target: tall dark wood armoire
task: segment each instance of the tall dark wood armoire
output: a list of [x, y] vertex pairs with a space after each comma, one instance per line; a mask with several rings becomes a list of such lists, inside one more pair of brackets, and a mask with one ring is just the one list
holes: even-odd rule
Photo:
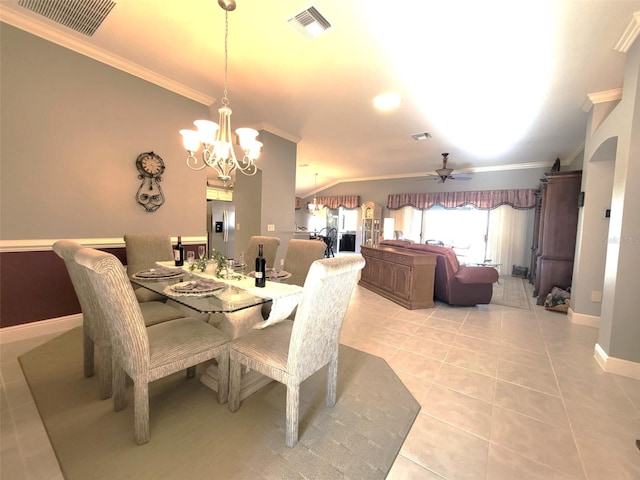
[[538, 204], [535, 219], [532, 253], [532, 279], [534, 286], [534, 294], [537, 298], [537, 304], [542, 305], [547, 295], [555, 286], [565, 289], [571, 286], [577, 232], [578, 214], [578, 202], [581, 186], [581, 171], [548, 172], [540, 182]]

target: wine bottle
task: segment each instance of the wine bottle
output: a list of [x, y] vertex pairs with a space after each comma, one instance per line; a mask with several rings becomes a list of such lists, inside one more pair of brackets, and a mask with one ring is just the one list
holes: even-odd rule
[[263, 245], [259, 243], [259, 247], [258, 255], [255, 260], [255, 287], [266, 287], [266, 260], [263, 255]]
[[177, 243], [173, 250], [174, 254], [174, 260], [175, 266], [183, 266], [184, 262], [184, 248], [181, 241], [181, 236], [176, 237], [178, 238]]

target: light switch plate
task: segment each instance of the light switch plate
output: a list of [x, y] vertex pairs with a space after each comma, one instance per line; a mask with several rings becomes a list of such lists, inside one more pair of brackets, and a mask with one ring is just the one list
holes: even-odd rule
[[269, 224], [267, 225], [267, 229], [270, 233], [271, 232], [275, 231], [275, 225], [273, 224]]

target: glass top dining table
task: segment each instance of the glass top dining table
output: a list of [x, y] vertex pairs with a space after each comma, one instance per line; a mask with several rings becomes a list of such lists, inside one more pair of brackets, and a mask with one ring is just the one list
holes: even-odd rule
[[228, 285], [218, 290], [202, 295], [195, 296], [187, 295], [171, 295], [166, 292], [167, 287], [182, 282], [191, 280], [195, 277], [186, 271], [185, 274], [171, 279], [142, 279], [131, 277], [131, 282], [135, 285], [142, 287], [164, 296], [176, 302], [201, 313], [209, 314], [214, 313], [225, 313], [234, 312], [269, 302], [271, 299], [267, 297], [261, 297], [254, 295], [243, 289], [233, 285]]

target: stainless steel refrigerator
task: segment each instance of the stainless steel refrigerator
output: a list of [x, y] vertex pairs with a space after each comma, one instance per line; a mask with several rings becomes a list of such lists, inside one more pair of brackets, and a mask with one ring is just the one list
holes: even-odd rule
[[207, 214], [208, 246], [209, 252], [215, 250], [222, 253], [226, 257], [230, 259], [234, 257], [235, 219], [235, 211], [233, 202], [217, 200], [207, 200]]

